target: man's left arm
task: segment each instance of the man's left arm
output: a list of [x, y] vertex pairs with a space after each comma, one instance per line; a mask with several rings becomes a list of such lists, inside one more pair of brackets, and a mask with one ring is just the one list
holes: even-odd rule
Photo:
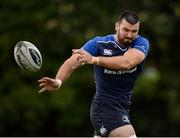
[[79, 54], [79, 58], [78, 58], [81, 64], [95, 64], [95, 65], [114, 70], [128, 70], [136, 66], [142, 62], [146, 57], [148, 53], [149, 49], [149, 42], [147, 39], [139, 37], [139, 38], [136, 39], [133, 45], [133, 47], [129, 48], [124, 54], [124, 55], [109, 57], [100, 56], [98, 57], [93, 56], [85, 49], [76, 50], [72, 53], [74, 54], [77, 53]]
[[145, 57], [144, 53], [134, 48], [130, 48], [126, 53], [125, 51], [125, 54], [121, 56], [109, 57], [101, 57], [103, 56], [97, 57], [92, 57], [92, 64], [94, 64], [107, 68], [115, 70], [128, 70], [134, 67], [143, 61]]
[[79, 54], [79, 59], [81, 63], [86, 64], [94, 64], [103, 67], [108, 68], [114, 70], [126, 70], [130, 69], [135, 66], [142, 62], [144, 60], [145, 56], [143, 52], [139, 51], [139, 50], [134, 48], [130, 48], [128, 51], [127, 50], [123, 56], [105, 57], [101, 56], [97, 57], [95, 57], [91, 55], [87, 52], [86, 51], [81, 49], [82, 50], [74, 50], [73, 54]]

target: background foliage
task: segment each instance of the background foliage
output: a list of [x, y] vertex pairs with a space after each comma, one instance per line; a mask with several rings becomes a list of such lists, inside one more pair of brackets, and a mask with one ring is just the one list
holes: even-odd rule
[[[93, 77], [93, 70], [92, 66], [85, 66], [75, 71], [72, 76], [62, 87], [57, 93], [49, 93], [37, 94], [38, 89], [37, 80], [44, 76], [49, 76], [54, 77], [59, 67], [71, 54], [72, 48], [79, 48], [88, 40], [97, 35], [104, 35], [114, 33], [114, 24], [121, 11], [128, 9], [133, 10], [139, 13], [141, 20], [141, 27], [140, 34], [145, 36], [150, 40], [151, 48], [146, 62], [144, 71], [138, 80], [132, 99], [131, 116], [132, 123], [135, 127], [138, 136], [176, 136], [180, 135], [179, 129], [180, 127], [180, 81], [179, 72], [180, 66], [179, 62], [180, 56], [179, 52], [180, 32], [178, 26], [180, 23], [180, 3], [177, 1], [159, 0], [155, 2], [152, 0], [141, 0], [137, 1], [123, 0], [112, 0], [114, 1], [100, 0], [83, 1], [77, 0], [45, 0], [41, 1], [33, 0], [26, 1], [22, 0], [15, 0], [11, 1], [5, 0], [0, 0], [0, 7], [0, 74], [1, 78], [0, 87], [0, 136], [93, 136], [93, 129], [90, 123], [89, 114], [89, 110], [92, 98], [95, 92]], [[21, 70], [16, 64], [13, 57], [14, 44], [22, 40], [33, 42], [40, 49], [43, 59], [43, 66], [40, 72], [34, 73], [28, 73]]]

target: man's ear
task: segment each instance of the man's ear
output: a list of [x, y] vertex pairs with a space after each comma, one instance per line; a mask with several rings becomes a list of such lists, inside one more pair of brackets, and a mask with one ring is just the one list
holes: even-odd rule
[[115, 24], [115, 31], [117, 31], [119, 29], [119, 25], [117, 21]]

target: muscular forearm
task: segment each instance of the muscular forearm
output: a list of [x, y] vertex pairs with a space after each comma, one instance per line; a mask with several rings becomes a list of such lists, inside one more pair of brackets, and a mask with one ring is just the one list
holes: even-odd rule
[[79, 54], [80, 55], [81, 63], [90, 64], [94, 64], [102, 67], [107, 68], [114, 70], [128, 70], [136, 66], [141, 63], [144, 59], [145, 57], [144, 53], [134, 48], [129, 48], [123, 55], [108, 57], [99, 56], [101, 57], [95, 57], [91, 55], [87, 52], [83, 50], [77, 50], [73, 53], [75, 54]]
[[94, 64], [107, 68], [115, 70], [127, 70], [131, 68], [131, 64], [130, 64], [129, 60], [128, 60], [122, 56], [117, 56], [113, 57], [94, 57], [93, 61], [93, 65]]
[[133, 48], [132, 48], [128, 50], [125, 54], [121, 56], [107, 57], [93, 57], [92, 59], [92, 63], [103, 67], [115, 70], [128, 70], [134, 67], [139, 64], [144, 60], [145, 56], [142, 52]]
[[56, 76], [56, 79], [58, 79], [62, 81], [63, 82], [68, 79], [74, 70], [80, 66], [80, 64], [77, 59], [77, 57], [78, 56], [74, 55], [72, 57], [65, 61], [63, 65], [60, 67]]
[[63, 82], [69, 78], [69, 77], [73, 71], [74, 70], [70, 67], [69, 66], [67, 62], [65, 62], [59, 69], [57, 75], [56, 74], [56, 79], [58, 79], [62, 81]]

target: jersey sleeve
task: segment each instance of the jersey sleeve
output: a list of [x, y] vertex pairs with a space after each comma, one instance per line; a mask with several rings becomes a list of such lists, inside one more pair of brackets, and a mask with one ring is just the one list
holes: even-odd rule
[[144, 53], [145, 57], [147, 56], [149, 49], [149, 41], [147, 39], [143, 38], [139, 39], [137, 39], [136, 42], [135, 42], [133, 47], [131, 48], [134, 48]]
[[97, 38], [95, 38], [88, 41], [88, 42], [84, 44], [84, 45], [81, 49], [85, 50], [86, 51], [93, 56], [97, 56]]

